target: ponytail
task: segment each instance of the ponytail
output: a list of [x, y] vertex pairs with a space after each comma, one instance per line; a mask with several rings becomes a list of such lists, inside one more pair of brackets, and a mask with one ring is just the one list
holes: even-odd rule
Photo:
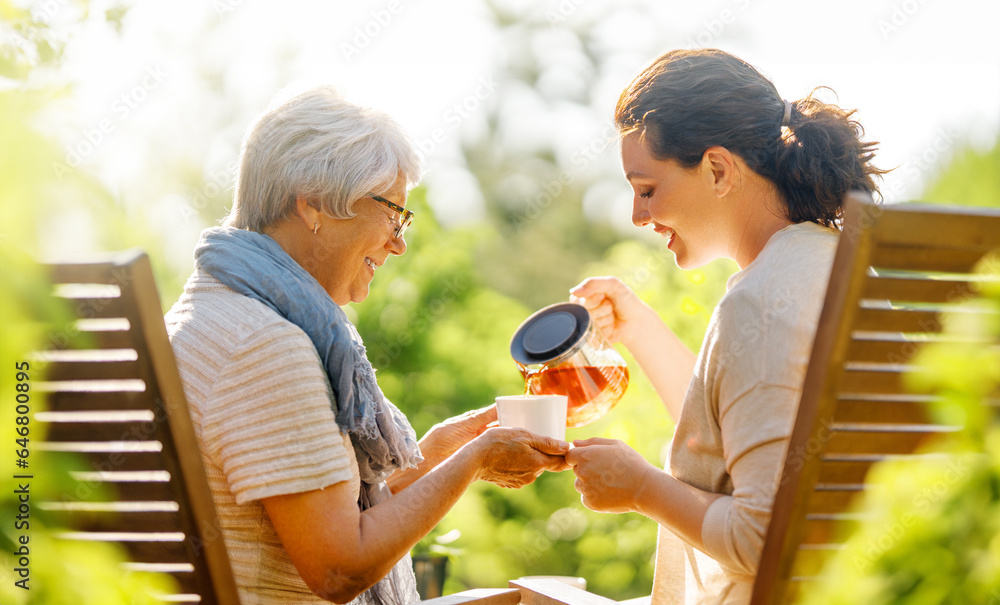
[[615, 110], [615, 123], [620, 135], [642, 128], [649, 151], [659, 160], [674, 160], [687, 169], [699, 164], [706, 149], [721, 145], [742, 158], [752, 170], [774, 183], [784, 199], [788, 217], [792, 222], [812, 222], [837, 227], [842, 215], [842, 199], [849, 190], [860, 189], [879, 197], [874, 178], [886, 173], [871, 164], [878, 142], [862, 142], [863, 128], [853, 117], [855, 112], [816, 100], [812, 94], [791, 104], [789, 120], [785, 122], [786, 104], [772, 83], [752, 66], [734, 56], [716, 49], [670, 51], [657, 59], [631, 82], [621, 95]]
[[794, 223], [811, 221], [830, 226], [839, 225], [843, 197], [851, 190], [863, 190], [875, 195], [880, 194], [873, 178], [888, 172], [871, 165], [878, 143], [861, 141], [865, 131], [861, 124], [853, 118], [855, 111], [842, 109], [836, 105], [825, 103], [815, 99], [815, 90], [808, 97], [792, 103], [789, 126], [784, 129], [772, 164], [760, 166], [757, 172], [774, 182], [786, 201], [789, 219]]

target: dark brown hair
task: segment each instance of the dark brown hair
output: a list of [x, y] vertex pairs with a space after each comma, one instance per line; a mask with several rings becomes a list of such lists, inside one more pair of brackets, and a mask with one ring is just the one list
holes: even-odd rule
[[752, 170], [774, 183], [784, 198], [789, 219], [794, 222], [814, 222], [829, 226], [839, 225], [843, 197], [849, 190], [860, 189], [879, 196], [874, 177], [886, 173], [871, 164], [878, 143], [861, 141], [864, 130], [851, 111], [814, 99], [815, 91], [807, 97], [793, 102], [788, 128], [781, 128], [786, 105], [774, 85], [752, 66], [730, 54], [716, 49], [670, 51], [658, 58], [632, 81], [621, 94], [615, 110], [615, 124], [620, 134], [641, 129], [650, 152], [659, 160], [674, 160], [688, 169], [698, 164], [707, 148], [721, 145], [744, 160]]

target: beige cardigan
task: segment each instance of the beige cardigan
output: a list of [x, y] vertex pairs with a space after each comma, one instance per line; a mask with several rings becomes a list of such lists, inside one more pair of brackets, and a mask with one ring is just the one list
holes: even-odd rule
[[748, 603], [803, 383], [837, 241], [837, 232], [812, 223], [799, 223], [775, 233], [752, 264], [730, 277], [725, 295], [712, 316], [672, 441], [667, 470], [675, 477], [702, 490], [726, 495], [711, 504], [703, 521], [701, 534], [705, 552], [693, 548], [665, 527], [660, 526], [652, 603]]

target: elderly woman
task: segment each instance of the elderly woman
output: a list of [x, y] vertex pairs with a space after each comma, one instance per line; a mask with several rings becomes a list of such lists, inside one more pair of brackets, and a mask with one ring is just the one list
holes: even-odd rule
[[418, 601], [408, 551], [439, 522], [472, 481], [485, 480], [512, 488], [530, 483], [544, 470], [563, 470], [567, 444], [517, 429], [486, 428], [497, 416], [492, 406], [436, 425], [418, 444], [406, 417], [380, 392], [360, 338], [339, 305], [365, 300], [376, 271], [392, 256], [405, 253], [404, 231], [414, 216], [405, 207], [408, 186], [417, 180], [420, 162], [402, 129], [387, 116], [343, 100], [329, 87], [308, 90], [268, 110], [253, 123], [244, 140], [233, 208], [223, 227], [205, 230], [195, 252], [195, 271], [166, 320], [243, 604], [317, 602], [406, 603]]

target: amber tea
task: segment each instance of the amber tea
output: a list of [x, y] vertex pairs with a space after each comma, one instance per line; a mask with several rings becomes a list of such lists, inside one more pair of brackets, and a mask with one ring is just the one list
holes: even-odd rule
[[585, 425], [602, 416], [617, 403], [624, 393], [628, 385], [629, 375], [627, 366], [562, 366], [535, 371], [525, 371], [525, 393], [566, 395], [568, 399], [567, 410], [567, 427], [572, 428]]

